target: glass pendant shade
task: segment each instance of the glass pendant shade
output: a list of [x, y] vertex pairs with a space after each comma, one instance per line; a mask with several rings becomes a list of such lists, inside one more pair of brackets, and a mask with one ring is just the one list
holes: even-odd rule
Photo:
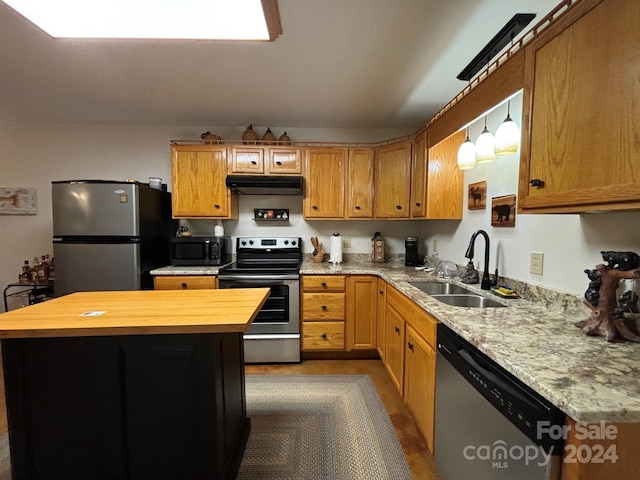
[[496, 159], [495, 150], [495, 143], [494, 138], [490, 131], [487, 128], [485, 123], [485, 127], [483, 131], [476, 141], [475, 146], [475, 151], [476, 161], [478, 164], [492, 162]]
[[495, 135], [495, 154], [499, 156], [511, 155], [516, 153], [518, 148], [520, 137], [520, 131], [516, 123], [511, 118], [508, 113], [505, 120], [498, 128]]
[[473, 169], [476, 165], [476, 161], [475, 148], [473, 143], [470, 139], [467, 131], [467, 136], [465, 141], [461, 145], [458, 151], [457, 160], [459, 170], [466, 170]]

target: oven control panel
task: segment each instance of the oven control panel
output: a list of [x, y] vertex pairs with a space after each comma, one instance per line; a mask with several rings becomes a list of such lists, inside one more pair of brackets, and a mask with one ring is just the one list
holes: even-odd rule
[[300, 237], [239, 237], [237, 240], [237, 250], [243, 249], [258, 250], [285, 249], [300, 250], [301, 245], [301, 241]]

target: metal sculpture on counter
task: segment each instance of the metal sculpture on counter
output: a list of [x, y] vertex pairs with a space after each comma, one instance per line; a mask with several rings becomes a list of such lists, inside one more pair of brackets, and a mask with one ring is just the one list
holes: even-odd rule
[[627, 279], [634, 280], [640, 278], [640, 255], [633, 252], [600, 251], [605, 264], [599, 264], [593, 269], [584, 270], [590, 281], [588, 289], [585, 293], [586, 305], [591, 309], [592, 313], [590, 317], [574, 324], [587, 335], [601, 336], [610, 342], [621, 339], [640, 343], [640, 336], [625, 321], [635, 321], [640, 320], [640, 311], [638, 307], [638, 295], [630, 290], [618, 297], [617, 292], [620, 280]]

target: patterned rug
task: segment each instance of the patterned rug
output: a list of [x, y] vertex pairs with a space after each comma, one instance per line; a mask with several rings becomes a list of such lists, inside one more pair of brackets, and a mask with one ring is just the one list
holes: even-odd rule
[[238, 480], [294, 480], [315, 479], [358, 480], [388, 479], [399, 480], [412, 478], [393, 426], [371, 379], [366, 375], [293, 375], [289, 376], [251, 375], [246, 377], [247, 391], [247, 410], [252, 423], [252, 430], [238, 476]]
[[[389, 417], [371, 379], [366, 375], [292, 375], [286, 376], [264, 375], [250, 375], [246, 377], [247, 393], [247, 411], [253, 425], [237, 480], [403, 480], [412, 478], [402, 450]], [[0, 437], [0, 480], [10, 480], [9, 448], [6, 434]]]

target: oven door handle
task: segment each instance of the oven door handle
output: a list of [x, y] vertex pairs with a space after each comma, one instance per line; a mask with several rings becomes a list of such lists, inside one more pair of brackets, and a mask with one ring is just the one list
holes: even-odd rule
[[219, 281], [232, 281], [240, 283], [254, 283], [263, 281], [266, 282], [277, 280], [298, 280], [300, 276], [296, 275], [253, 275], [249, 276], [245, 275], [219, 275], [218, 277]]

